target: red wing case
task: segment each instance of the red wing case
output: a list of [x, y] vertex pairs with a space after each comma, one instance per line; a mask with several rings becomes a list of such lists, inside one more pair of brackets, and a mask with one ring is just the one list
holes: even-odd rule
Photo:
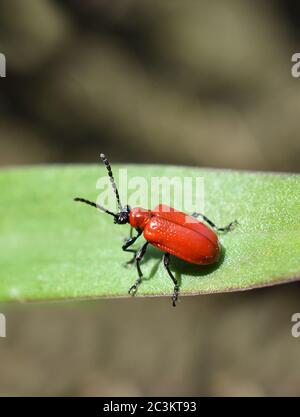
[[207, 226], [191, 216], [165, 205], [159, 205], [152, 211], [153, 215], [147, 224], [144, 230], [144, 235], [145, 239], [155, 246], [165, 251], [191, 263], [198, 264], [210, 264], [215, 262], [219, 259], [220, 253], [220, 247], [217, 235]]

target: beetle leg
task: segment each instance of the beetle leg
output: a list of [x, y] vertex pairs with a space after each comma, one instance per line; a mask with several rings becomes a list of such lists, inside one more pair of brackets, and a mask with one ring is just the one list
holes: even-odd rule
[[173, 306], [176, 307], [176, 303], [178, 299], [179, 291], [179, 287], [177, 279], [175, 277], [171, 271], [169, 267], [170, 261], [170, 255], [169, 253], [165, 253], [163, 256], [163, 260], [164, 266], [166, 269], [168, 273], [174, 284], [174, 289], [172, 297]]
[[194, 218], [201, 217], [207, 223], [215, 230], [219, 232], [227, 232], [233, 230], [238, 223], [238, 222], [239, 221], [235, 220], [224, 227], [218, 227], [209, 219], [204, 215], [200, 213], [194, 212], [192, 215], [192, 217], [196, 217]]
[[124, 238], [123, 242], [126, 243], [127, 241], [128, 240], [132, 238], [133, 236], [133, 228], [134, 227], [130, 226], [130, 230], [129, 237], [128, 238]]
[[139, 276], [135, 283], [130, 288], [128, 292], [131, 295], [135, 295], [139, 286], [142, 280], [143, 276], [140, 266], [140, 263], [142, 259], [145, 254], [149, 242], [145, 242], [141, 248], [139, 250], [135, 258], [138, 274]]
[[136, 249], [129, 249], [130, 246], [133, 245], [138, 238], [141, 234], [142, 233], [138, 233], [138, 235], [132, 237], [132, 227], [130, 232], [131, 236], [127, 239], [126, 240], [123, 245], [122, 248], [123, 251], [134, 253], [133, 257], [127, 262], [126, 261], [126, 265], [129, 265], [133, 263], [134, 262], [136, 257], [137, 251]]

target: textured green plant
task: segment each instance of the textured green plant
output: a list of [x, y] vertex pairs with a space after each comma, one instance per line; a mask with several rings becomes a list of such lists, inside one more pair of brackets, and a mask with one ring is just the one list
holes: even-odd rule
[[[97, 195], [96, 180], [105, 173], [103, 166], [55, 166], [1, 170], [0, 175], [1, 203], [0, 210], [0, 300], [43, 300], [76, 298], [128, 296], [127, 291], [137, 276], [135, 267], [125, 268], [124, 264], [130, 255], [121, 250], [122, 241], [129, 234], [129, 227], [114, 225], [111, 217], [103, 214], [94, 209], [73, 202], [73, 197], [80, 196], [95, 200]], [[275, 284], [300, 278], [300, 176], [256, 173], [175, 167], [128, 165], [128, 178], [142, 174], [149, 182], [152, 176], [182, 177], [187, 176], [204, 178], [205, 194], [205, 214], [218, 225], [223, 225], [235, 219], [241, 224], [233, 231], [220, 237], [223, 249], [222, 258], [218, 265], [210, 266], [191, 265], [172, 257], [171, 267], [181, 284], [181, 295], [234, 291]], [[141, 265], [145, 278], [136, 296], [154, 295], [159, 296], [172, 294], [173, 285], [161, 263], [161, 252], [151, 247]]]

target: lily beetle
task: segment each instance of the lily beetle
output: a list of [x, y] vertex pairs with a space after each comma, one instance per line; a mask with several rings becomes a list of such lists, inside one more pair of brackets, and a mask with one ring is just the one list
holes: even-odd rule
[[[216, 232], [227, 232], [233, 229], [237, 222], [236, 220], [223, 227], [218, 227], [204, 215], [196, 212], [191, 215], [189, 215], [163, 204], [158, 205], [154, 210], [139, 208], [132, 208], [128, 205], [122, 206], [117, 188], [109, 161], [103, 153], [100, 156], [107, 169], [113, 190], [115, 194], [119, 210], [116, 214], [98, 204], [87, 200], [83, 198], [76, 198], [73, 200], [87, 204], [100, 210], [110, 215], [114, 218], [114, 223], [119, 225], [128, 224], [131, 226], [129, 238], [125, 241], [122, 247], [123, 251], [129, 252], [133, 253], [133, 257], [126, 264], [136, 264], [138, 274], [138, 278], [128, 291], [129, 295], [134, 295], [142, 281], [143, 275], [140, 264], [146, 252], [148, 245], [150, 244], [158, 248], [164, 252], [162, 259], [164, 266], [174, 285], [172, 300], [173, 306], [176, 306], [179, 293], [179, 286], [176, 278], [170, 269], [170, 255], [173, 255], [192, 264], [205, 265], [216, 263], [220, 259], [221, 247]], [[146, 241], [138, 250], [130, 248], [142, 234]], [[200, 216], [210, 227], [196, 219]], [[138, 234], [131, 236], [134, 228]]]

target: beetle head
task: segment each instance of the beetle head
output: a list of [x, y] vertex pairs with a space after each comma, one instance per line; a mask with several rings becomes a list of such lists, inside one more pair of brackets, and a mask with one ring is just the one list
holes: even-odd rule
[[120, 212], [115, 214], [114, 221], [115, 224], [125, 224], [129, 223], [130, 209], [131, 208], [127, 205], [120, 210]]

